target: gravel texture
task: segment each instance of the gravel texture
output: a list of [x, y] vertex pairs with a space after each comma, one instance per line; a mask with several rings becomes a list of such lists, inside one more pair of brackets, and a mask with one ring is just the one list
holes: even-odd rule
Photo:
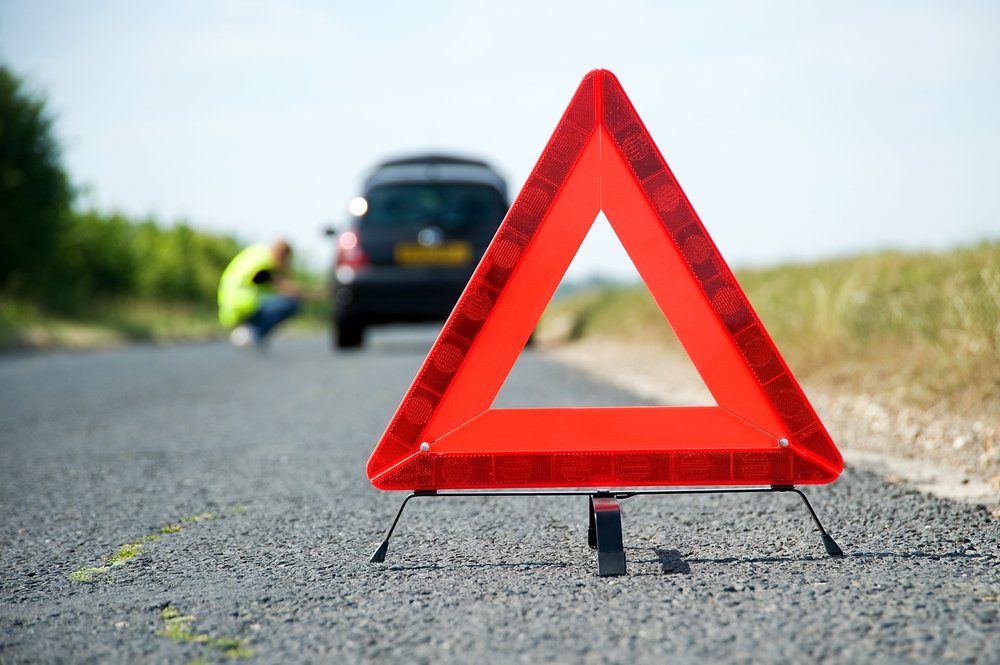
[[[431, 343], [424, 331], [381, 334], [361, 353], [330, 354], [323, 339], [280, 339], [265, 355], [241, 354], [221, 344], [134, 347], [115, 351], [26, 355], [0, 359], [0, 568], [0, 663], [24, 662], [243, 662], [558, 663], [652, 663], [675, 662], [997, 663], [1000, 650], [1000, 523], [984, 509], [927, 496], [852, 467], [833, 485], [806, 489], [820, 517], [848, 556], [828, 558], [801, 504], [791, 495], [638, 497], [623, 502], [627, 577], [597, 578], [594, 552], [586, 546], [586, 498], [416, 498], [407, 509], [384, 564], [366, 563], [403, 497], [370, 488], [363, 465]], [[642, 398], [528, 351], [519, 361], [497, 401], [504, 406], [643, 403]], [[114, 566], [106, 561], [130, 542], [135, 555]]]

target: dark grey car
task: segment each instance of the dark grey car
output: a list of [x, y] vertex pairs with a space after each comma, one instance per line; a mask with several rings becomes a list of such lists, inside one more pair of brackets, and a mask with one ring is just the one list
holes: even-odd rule
[[333, 286], [334, 309], [333, 328], [335, 346], [343, 348], [362, 345], [365, 328], [377, 323], [442, 321], [448, 316], [495, 233], [508, 208], [506, 181], [485, 162], [447, 155], [424, 155], [380, 163], [364, 183], [362, 196], [351, 201], [352, 224], [338, 237]]

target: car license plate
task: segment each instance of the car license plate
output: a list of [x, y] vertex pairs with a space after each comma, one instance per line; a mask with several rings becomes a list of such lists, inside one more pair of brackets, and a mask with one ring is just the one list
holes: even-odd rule
[[394, 256], [396, 263], [400, 265], [420, 265], [453, 266], [468, 265], [472, 259], [472, 248], [469, 242], [454, 241], [435, 246], [425, 246], [415, 243], [400, 243], [395, 246]]

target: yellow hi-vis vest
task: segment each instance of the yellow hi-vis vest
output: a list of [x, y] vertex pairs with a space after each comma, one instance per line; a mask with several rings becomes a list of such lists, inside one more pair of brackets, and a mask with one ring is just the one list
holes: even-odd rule
[[269, 246], [265, 244], [255, 244], [244, 249], [235, 256], [224, 271], [221, 277], [218, 291], [219, 319], [224, 326], [235, 326], [249, 317], [256, 311], [263, 297], [274, 292], [269, 283], [257, 284], [253, 282], [254, 276], [263, 271], [274, 271], [277, 267], [273, 254]]

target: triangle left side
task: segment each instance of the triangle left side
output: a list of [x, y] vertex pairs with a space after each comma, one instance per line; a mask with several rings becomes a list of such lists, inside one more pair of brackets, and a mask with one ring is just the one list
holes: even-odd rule
[[534, 168], [501, 225], [466, 288], [368, 461], [367, 474], [373, 485], [420, 451], [421, 443], [436, 439], [488, 409], [600, 209], [600, 146], [597, 137], [596, 80], [600, 73], [594, 70], [583, 79]]

